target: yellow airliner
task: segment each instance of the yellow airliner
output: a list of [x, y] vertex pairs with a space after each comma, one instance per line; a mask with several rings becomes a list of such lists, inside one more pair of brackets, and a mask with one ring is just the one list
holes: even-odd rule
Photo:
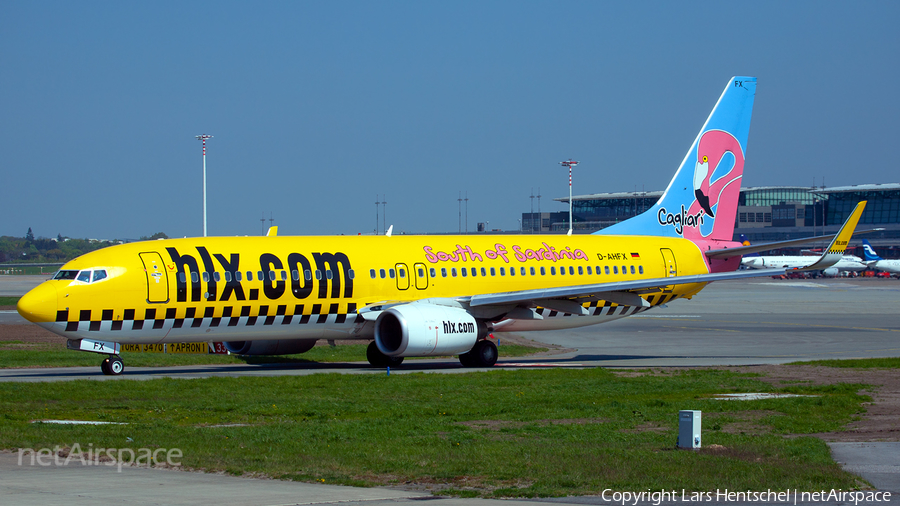
[[[756, 82], [752, 77], [732, 77], [659, 203], [643, 214], [591, 235], [522, 235], [291, 237], [287, 236], [186, 238], [130, 243], [88, 253], [65, 264], [57, 274], [19, 299], [18, 312], [25, 318], [66, 338], [69, 349], [107, 354], [101, 368], [105, 374], [120, 374], [125, 366], [118, 355], [121, 345], [193, 342], [224, 342], [230, 352], [249, 355], [294, 354], [309, 350], [318, 339], [372, 339], [367, 356], [373, 366], [395, 366], [408, 356], [457, 355], [464, 366], [491, 366], [497, 361], [497, 347], [488, 337], [491, 331], [525, 331], [569, 328], [605, 322], [642, 312], [677, 298], [690, 298], [711, 281], [773, 275], [773, 271], [738, 271], [742, 254], [820, 239], [816, 238], [744, 247], [732, 238]], [[806, 269], [824, 269], [839, 260], [862, 212], [862, 202], [820, 259]]]

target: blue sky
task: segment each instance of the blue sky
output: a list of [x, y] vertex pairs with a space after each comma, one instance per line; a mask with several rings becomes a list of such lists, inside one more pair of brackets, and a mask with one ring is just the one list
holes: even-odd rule
[[282, 234], [353, 234], [374, 232], [376, 195], [386, 195], [387, 222], [399, 233], [454, 232], [458, 229], [458, 192], [468, 192], [469, 231], [480, 221], [506, 230], [519, 228], [517, 218], [530, 209], [532, 188], [542, 193], [542, 211], [567, 209], [550, 199], [567, 195], [567, 174], [558, 161], [576, 158], [574, 193], [664, 189], [731, 75], [755, 75], [759, 80], [743, 185], [826, 185], [898, 182], [900, 38], [898, 2], [214, 2], [8, 2], [0, 3], [0, 146], [4, 207], [0, 234], [22, 236], [30, 226], [39, 237], [135, 238], [161, 231], [173, 236], [202, 234], [201, 133], [210, 133], [208, 160], [209, 235], [259, 235], [261, 214], [272, 215]]

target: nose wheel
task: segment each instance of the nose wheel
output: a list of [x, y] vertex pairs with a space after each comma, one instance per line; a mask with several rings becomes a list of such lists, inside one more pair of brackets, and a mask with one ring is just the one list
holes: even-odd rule
[[101, 370], [104, 375], [110, 375], [114, 376], [122, 374], [124, 367], [124, 363], [120, 357], [116, 355], [111, 355], [105, 358], [101, 364]]

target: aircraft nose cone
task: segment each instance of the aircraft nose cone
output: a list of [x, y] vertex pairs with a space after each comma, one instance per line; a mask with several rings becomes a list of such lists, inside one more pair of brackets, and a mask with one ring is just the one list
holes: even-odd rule
[[20, 315], [29, 321], [34, 323], [49, 322], [55, 321], [57, 309], [57, 293], [56, 288], [49, 283], [45, 282], [30, 291], [20, 298], [17, 304], [17, 310]]

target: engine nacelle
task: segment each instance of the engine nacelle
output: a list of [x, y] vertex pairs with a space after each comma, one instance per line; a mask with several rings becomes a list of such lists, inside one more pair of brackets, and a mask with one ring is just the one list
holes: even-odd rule
[[238, 341], [224, 342], [225, 348], [233, 354], [246, 355], [283, 355], [304, 353], [310, 350], [316, 344], [316, 339], [296, 339], [292, 340], [272, 340]]
[[376, 345], [381, 352], [388, 356], [396, 357], [450, 355], [465, 353], [471, 350], [479, 336], [479, 326], [476, 320], [463, 309], [424, 303], [412, 303], [392, 307], [382, 312], [376, 320], [374, 333]]
[[828, 277], [835, 277], [839, 276], [839, 269], [835, 267], [829, 267], [831, 268], [824, 269], [822, 272], [823, 276]]

